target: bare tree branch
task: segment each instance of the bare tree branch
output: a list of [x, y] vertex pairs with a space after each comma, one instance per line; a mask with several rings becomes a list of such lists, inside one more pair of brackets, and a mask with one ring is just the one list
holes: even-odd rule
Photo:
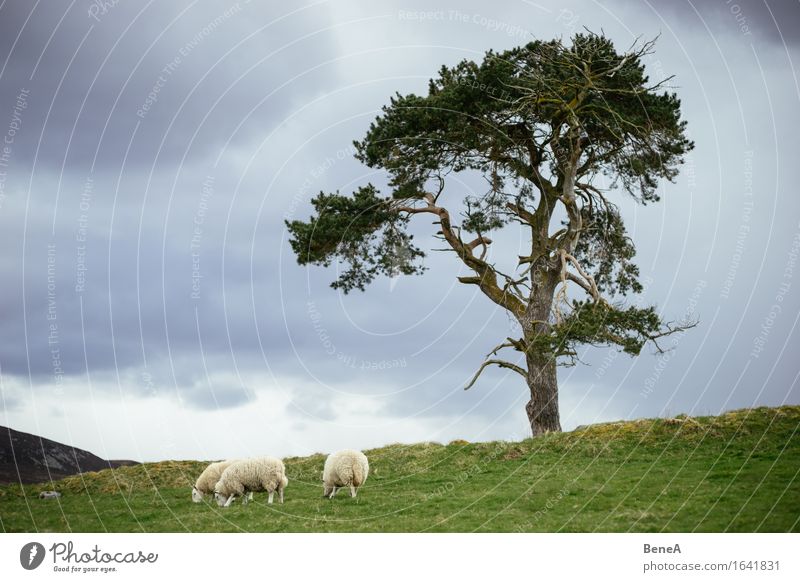
[[479, 246], [487, 246], [493, 242], [491, 238], [480, 236], [465, 245], [471, 250], [475, 250], [474, 249]]
[[571, 281], [577, 284], [582, 288], [589, 294], [593, 293], [592, 292], [591, 286], [583, 279], [579, 277], [573, 273], [567, 272], [565, 276], [567, 280]]
[[496, 365], [502, 368], [513, 370], [522, 376], [527, 380], [527, 371], [518, 365], [502, 360], [490, 359], [483, 362], [483, 363], [467, 386], [465, 386], [464, 390], [470, 389], [475, 383], [480, 375], [487, 366], [492, 365]]
[[459, 282], [478, 285], [487, 297], [519, 318], [524, 316], [525, 304], [523, 300], [508, 289], [508, 284], [505, 289], [501, 289], [497, 282], [497, 271], [493, 266], [483, 260], [485, 253], [480, 258], [475, 256], [473, 251], [477, 246], [490, 244], [491, 240], [485, 237], [480, 237], [469, 243], [464, 243], [461, 239], [458, 227], [452, 225], [449, 212], [444, 208], [435, 204], [436, 196], [426, 192], [423, 197], [426, 203], [426, 207], [406, 206], [400, 206], [393, 209], [398, 212], [406, 212], [412, 214], [426, 212], [438, 215], [441, 228], [439, 233], [466, 265], [476, 273], [477, 277], [459, 277]]
[[661, 347], [657, 340], [663, 337], [669, 336], [678, 333], [683, 333], [687, 330], [696, 327], [699, 323], [699, 321], [688, 321], [680, 324], [672, 323], [672, 322], [665, 324], [665, 329], [657, 333], [646, 336], [649, 341], [652, 341], [658, 353], [664, 353], [672, 348], [666, 350]]
[[585, 272], [581, 267], [577, 259], [573, 256], [563, 251], [562, 252], [562, 266], [566, 260], [568, 261], [573, 265], [589, 286], [589, 292], [595, 301], [599, 301], [602, 299], [595, 281], [593, 277]]
[[502, 349], [510, 347], [514, 347], [514, 344], [509, 341], [500, 344], [488, 353], [486, 357], [488, 358], [497, 354], [497, 352], [501, 350]]

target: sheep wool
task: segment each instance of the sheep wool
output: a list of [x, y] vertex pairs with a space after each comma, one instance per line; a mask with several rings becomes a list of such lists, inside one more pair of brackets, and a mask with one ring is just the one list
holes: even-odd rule
[[364, 484], [368, 476], [369, 466], [367, 458], [362, 452], [354, 450], [343, 450], [327, 456], [323, 472], [323, 496], [332, 499], [340, 487], [349, 487], [352, 499], [356, 497], [358, 488]]
[[233, 461], [227, 461], [213, 462], [201, 473], [192, 489], [192, 498], [193, 502], [198, 503], [202, 501], [204, 494], [213, 494], [216, 485], [224, 471]]
[[[271, 457], [258, 458], [235, 461], [225, 469], [215, 487], [215, 497], [219, 506], [228, 508], [237, 496], [242, 496], [248, 493], [265, 491], [269, 494], [268, 503], [272, 504], [274, 492], [278, 491], [280, 503], [284, 502], [284, 490], [288, 485], [285, 468], [281, 460]], [[242, 502], [247, 503], [246, 496]]]

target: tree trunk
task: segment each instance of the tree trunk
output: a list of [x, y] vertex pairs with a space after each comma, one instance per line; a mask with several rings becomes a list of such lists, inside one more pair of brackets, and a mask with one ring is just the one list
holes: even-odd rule
[[[533, 437], [550, 432], [561, 432], [558, 398], [558, 387], [556, 359], [553, 354], [530, 351], [526, 356], [528, 373], [527, 380], [531, 396], [526, 409]], [[549, 333], [549, 321], [551, 313], [555, 289], [558, 283], [558, 272], [542, 270], [538, 279], [532, 279], [534, 290], [526, 312], [525, 336], [529, 346], [537, 335]]]
[[557, 368], [555, 359], [552, 355], [546, 356], [533, 354], [527, 357], [528, 376], [527, 381], [530, 390], [531, 398], [527, 404], [526, 409], [533, 437], [549, 432], [561, 432], [558, 396]]

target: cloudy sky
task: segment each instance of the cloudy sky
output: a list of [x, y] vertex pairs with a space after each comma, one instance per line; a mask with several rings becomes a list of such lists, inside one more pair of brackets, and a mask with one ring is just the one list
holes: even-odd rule
[[[511, 320], [472, 288], [457, 284], [460, 266], [448, 253], [428, 253], [429, 271], [422, 277], [377, 280], [365, 293], [342, 295], [328, 286], [336, 272], [297, 266], [282, 222], [310, 215], [310, 197], [320, 191], [347, 190], [386, 178], [352, 159], [352, 139], [359, 139], [392, 93], [423, 92], [438, 68], [538, 39], [566, 38], [585, 27], [609, 35], [620, 49], [659, 35], [656, 52], [645, 61], [652, 79], [673, 75], [695, 148], [675, 183], [662, 185], [662, 203], [640, 208], [616, 194], [637, 247], [647, 303], [656, 303], [667, 320], [695, 314], [701, 325], [668, 344], [675, 349], [659, 357], [649, 347], [636, 359], [605, 349], [585, 349], [582, 366], [559, 369], [563, 428], [599, 421], [686, 413], [709, 414], [742, 407], [799, 403], [800, 203], [796, 190], [800, 90], [795, 65], [800, 62], [800, 3], [757, 0], [558, 2], [410, 2], [322, 1], [292, 5], [277, 1], [193, 2], [6, 0], [0, 3], [0, 390], [0, 424], [67, 442], [112, 459], [216, 458], [264, 453], [285, 455], [404, 442], [525, 438], [527, 389], [516, 375], [490, 369], [470, 392], [462, 389], [486, 353], [510, 333]], [[499, 235], [491, 253], [498, 262], [524, 242], [513, 229]], [[413, 227], [424, 249], [437, 247], [426, 219]], [[456, 188], [471, 188], [468, 176]]]

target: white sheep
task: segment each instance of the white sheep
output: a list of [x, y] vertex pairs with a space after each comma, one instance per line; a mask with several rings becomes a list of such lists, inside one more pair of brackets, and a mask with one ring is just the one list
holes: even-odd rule
[[[222, 474], [214, 489], [216, 501], [220, 507], [229, 507], [236, 496], [242, 496], [246, 493], [265, 491], [269, 494], [268, 503], [272, 504], [274, 492], [278, 491], [280, 503], [284, 502], [284, 490], [288, 484], [285, 467], [281, 460], [270, 457], [262, 457], [236, 461], [230, 464]], [[246, 496], [242, 502], [247, 503]]]
[[369, 466], [367, 458], [362, 452], [354, 450], [342, 450], [328, 456], [325, 463], [322, 477], [324, 491], [322, 496], [332, 499], [337, 492], [337, 488], [349, 486], [351, 497], [355, 498], [359, 487], [364, 484], [367, 479], [369, 471]]
[[205, 494], [213, 494], [216, 485], [225, 469], [234, 461], [228, 459], [227, 461], [213, 462], [201, 473], [192, 489], [192, 499], [196, 504], [201, 502]]

